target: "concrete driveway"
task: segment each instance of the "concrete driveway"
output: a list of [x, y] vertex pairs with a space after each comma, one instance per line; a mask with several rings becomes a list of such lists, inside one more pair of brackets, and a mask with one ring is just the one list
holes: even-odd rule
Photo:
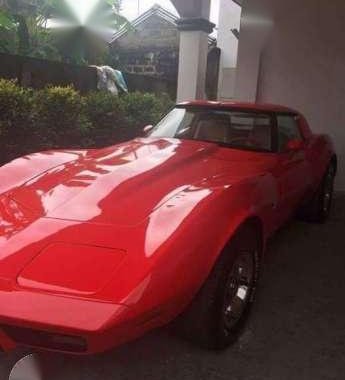
[[[299, 222], [293, 222], [277, 234], [270, 243], [264, 266], [261, 284], [257, 299], [247, 327], [241, 338], [233, 347], [222, 353], [215, 353], [202, 350], [172, 336], [165, 330], [155, 332], [135, 342], [100, 356], [84, 358], [72, 358], [55, 355], [50, 356], [51, 363], [56, 365], [60, 372], [48, 380], [114, 380], [118, 379], [135, 380], [185, 380], [223, 380], [340, 380], [345, 378], [345, 196], [337, 196], [331, 221], [325, 225], [312, 225]], [[0, 380], [5, 379], [4, 371], [15, 356], [0, 354]]]

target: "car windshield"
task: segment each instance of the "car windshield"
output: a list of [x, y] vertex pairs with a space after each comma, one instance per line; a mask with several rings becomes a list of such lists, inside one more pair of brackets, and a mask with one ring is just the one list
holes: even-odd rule
[[173, 138], [205, 141], [215, 143], [219, 145], [232, 148], [272, 152], [272, 140], [272, 118], [270, 114], [242, 111], [231, 110], [209, 109], [201, 107], [175, 107], [149, 134], [150, 137], [156, 137]]

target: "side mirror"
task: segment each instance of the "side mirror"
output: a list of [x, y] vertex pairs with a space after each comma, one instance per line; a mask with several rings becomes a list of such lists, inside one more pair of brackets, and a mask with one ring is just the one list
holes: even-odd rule
[[298, 139], [295, 139], [291, 140], [287, 143], [286, 150], [291, 152], [295, 152], [301, 150], [303, 147], [303, 141]]
[[143, 128], [143, 132], [144, 136], [148, 134], [152, 129], [153, 131], [154, 126], [152, 125], [148, 125]]

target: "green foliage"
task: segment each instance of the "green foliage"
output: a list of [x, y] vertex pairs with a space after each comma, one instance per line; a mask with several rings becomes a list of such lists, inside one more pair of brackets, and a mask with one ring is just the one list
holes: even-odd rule
[[36, 92], [33, 97], [33, 116], [35, 123], [35, 132], [40, 138], [40, 144], [44, 147], [71, 147], [80, 146], [83, 140], [87, 135], [90, 124], [85, 115], [84, 101], [80, 94], [72, 87], [49, 87]]
[[6, 29], [7, 30], [14, 29], [16, 25], [12, 17], [7, 11], [0, 9], [0, 28]]
[[16, 24], [14, 19], [9, 13], [2, 9], [0, 9], [0, 52], [10, 53], [14, 51], [17, 43], [16, 38]]
[[73, 87], [49, 87], [36, 91], [19, 87], [16, 82], [0, 79], [0, 139], [1, 143], [0, 158], [0, 164], [27, 153], [54, 148], [69, 148], [98, 147], [107, 146], [139, 136], [143, 127], [149, 124], [155, 124], [168, 110], [173, 105], [168, 96], [163, 94], [159, 97], [149, 94], [136, 92], [118, 98], [108, 93], [102, 92], [94, 92], [82, 97]]
[[[109, 39], [115, 31], [128, 22], [120, 13], [121, 0], [102, 0], [98, 2], [86, 20], [81, 22], [76, 12], [66, 0], [22, 0], [20, 1], [7, 1], [0, 5], [0, 51], [46, 59], [78, 64], [90, 64], [103, 65], [106, 58]], [[13, 33], [4, 33], [9, 31]]]
[[61, 2], [66, 5], [55, 9], [52, 15], [52, 20], [57, 26], [62, 22], [72, 26], [67, 28], [55, 28], [51, 30], [56, 39], [56, 45], [59, 50], [64, 61], [76, 64], [84, 64], [103, 65], [109, 48], [109, 41], [114, 33], [123, 25], [129, 22], [124, 17], [120, 15], [120, 0], [101, 0], [96, 3], [86, 20], [81, 21], [79, 15], [65, 2]]
[[161, 113], [160, 119], [158, 121], [162, 118], [161, 117], [171, 111], [171, 110], [175, 105], [176, 103], [172, 101], [172, 100], [168, 93], [163, 93], [159, 95], [159, 97]]
[[91, 141], [97, 146], [107, 145], [113, 142], [121, 132], [121, 128], [126, 127], [125, 113], [123, 105], [121, 101], [118, 97], [115, 97], [109, 93], [101, 91], [102, 92], [93, 92], [87, 95], [85, 99], [86, 115], [91, 124], [90, 137]]
[[133, 128], [140, 128], [144, 125], [156, 124], [160, 120], [161, 116], [167, 112], [172, 105], [172, 101], [168, 100], [168, 95], [164, 94], [158, 97], [153, 94], [147, 93], [134, 92], [125, 95], [121, 98], [124, 108], [127, 120], [128, 125]]
[[29, 2], [21, 1], [22, 2], [15, 1], [7, 2], [0, 11], [0, 51], [8, 53], [35, 57], [40, 58], [46, 58], [54, 60], [60, 60], [60, 56], [55, 45], [54, 37], [50, 31], [44, 27], [46, 19], [43, 12], [48, 15], [47, 11], [43, 5], [44, 3], [48, 3], [53, 0], [36, 0], [35, 5]]
[[18, 149], [21, 153], [25, 153], [28, 148], [28, 142], [32, 134], [32, 121], [31, 117], [32, 95], [31, 91], [17, 86], [16, 82], [0, 79], [0, 139], [1, 143], [0, 160], [2, 162], [6, 159], [10, 159], [16, 156]]

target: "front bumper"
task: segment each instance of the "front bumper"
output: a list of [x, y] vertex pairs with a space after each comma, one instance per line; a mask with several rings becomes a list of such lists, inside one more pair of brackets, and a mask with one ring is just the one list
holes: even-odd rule
[[9, 291], [0, 290], [0, 347], [6, 351], [12, 349], [17, 345], [32, 346], [38, 348], [80, 354], [89, 354], [103, 351], [132, 339], [141, 333], [140, 328], [131, 322], [131, 310], [126, 306], [91, 300], [71, 298], [23, 290]]

